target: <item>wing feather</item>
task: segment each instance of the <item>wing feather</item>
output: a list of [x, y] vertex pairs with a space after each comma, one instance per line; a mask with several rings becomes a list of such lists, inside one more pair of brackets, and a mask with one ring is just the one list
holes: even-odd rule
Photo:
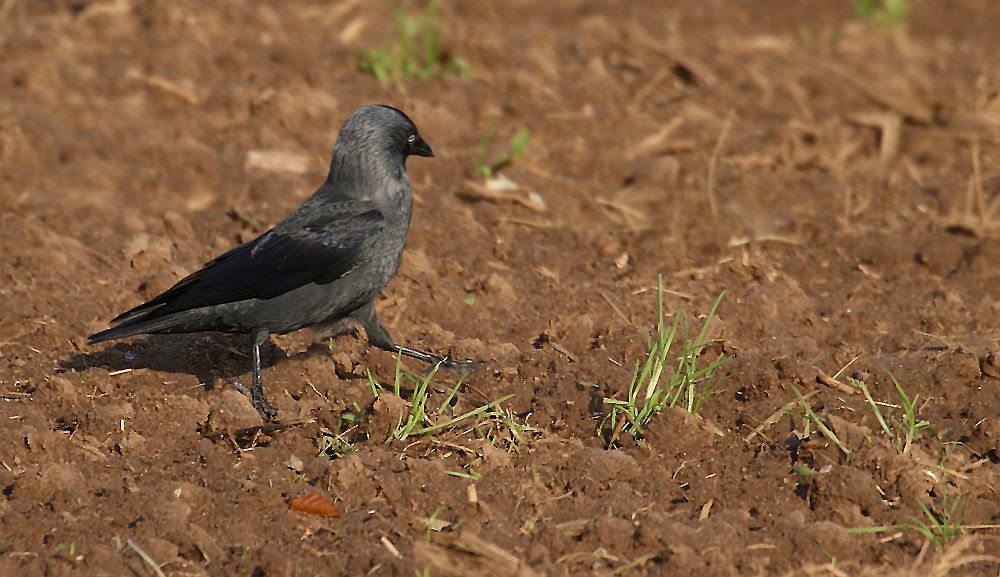
[[315, 217], [295, 228], [273, 229], [254, 240], [228, 251], [153, 299], [120, 315], [113, 322], [123, 321], [140, 315], [149, 320], [175, 312], [250, 299], [269, 299], [310, 283], [327, 284], [340, 278], [356, 267], [365, 245], [381, 233], [385, 224], [384, 216], [376, 209], [361, 212], [332, 214]]

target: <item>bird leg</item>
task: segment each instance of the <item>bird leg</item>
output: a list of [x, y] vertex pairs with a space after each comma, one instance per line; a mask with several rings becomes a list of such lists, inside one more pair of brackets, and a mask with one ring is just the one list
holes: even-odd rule
[[261, 366], [260, 345], [267, 341], [268, 333], [263, 331], [259, 331], [251, 334], [252, 342], [252, 385], [250, 389], [250, 393], [254, 407], [269, 420], [274, 419], [277, 415], [277, 409], [268, 402], [264, 394], [261, 376]]
[[438, 365], [446, 369], [470, 371], [482, 363], [471, 359], [454, 359], [449, 355], [442, 356], [394, 343], [389, 335], [378, 319], [373, 302], [369, 303], [351, 315], [364, 326], [368, 337], [369, 343], [381, 349], [411, 357], [432, 365]]
[[252, 386], [248, 388], [237, 381], [232, 379], [225, 382], [231, 385], [243, 394], [247, 394], [251, 397], [254, 408], [267, 420], [273, 420], [277, 414], [277, 409], [268, 402], [263, 392], [261, 373], [261, 368], [260, 345], [266, 342], [268, 334], [264, 333], [255, 333], [251, 336], [252, 340]]

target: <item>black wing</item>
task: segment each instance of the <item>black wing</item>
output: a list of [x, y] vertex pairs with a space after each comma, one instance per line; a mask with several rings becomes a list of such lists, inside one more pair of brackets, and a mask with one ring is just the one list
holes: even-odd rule
[[118, 322], [140, 315], [151, 318], [190, 309], [249, 299], [269, 299], [310, 283], [327, 284], [343, 276], [355, 266], [366, 242], [381, 233], [384, 227], [384, 217], [377, 209], [360, 213], [325, 215], [312, 218], [295, 228], [273, 229], [254, 240], [239, 246], [213, 260], [200, 270], [186, 277], [157, 297], [118, 316], [111, 322]]

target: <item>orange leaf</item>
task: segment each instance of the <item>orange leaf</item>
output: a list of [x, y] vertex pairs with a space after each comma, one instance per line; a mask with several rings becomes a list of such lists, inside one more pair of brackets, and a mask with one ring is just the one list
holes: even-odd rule
[[319, 516], [328, 517], [339, 517], [339, 512], [332, 502], [325, 497], [319, 494], [310, 494], [298, 497], [291, 502], [290, 511], [297, 511]]

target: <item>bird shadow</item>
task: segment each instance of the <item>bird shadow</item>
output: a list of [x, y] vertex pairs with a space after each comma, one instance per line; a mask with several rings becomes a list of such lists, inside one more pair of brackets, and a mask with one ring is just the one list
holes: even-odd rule
[[[245, 374], [248, 380], [252, 362], [250, 341], [246, 336], [217, 333], [194, 337], [190, 335], [147, 335], [98, 350], [72, 353], [59, 362], [59, 372], [78, 372], [93, 368], [104, 368], [110, 372], [144, 368], [156, 371], [194, 375], [206, 388], [211, 389], [218, 380], [232, 380]], [[291, 359], [329, 354], [327, 347], [319, 343], [313, 343], [304, 351], [290, 355], [269, 340], [261, 346], [261, 368], [269, 368]]]

